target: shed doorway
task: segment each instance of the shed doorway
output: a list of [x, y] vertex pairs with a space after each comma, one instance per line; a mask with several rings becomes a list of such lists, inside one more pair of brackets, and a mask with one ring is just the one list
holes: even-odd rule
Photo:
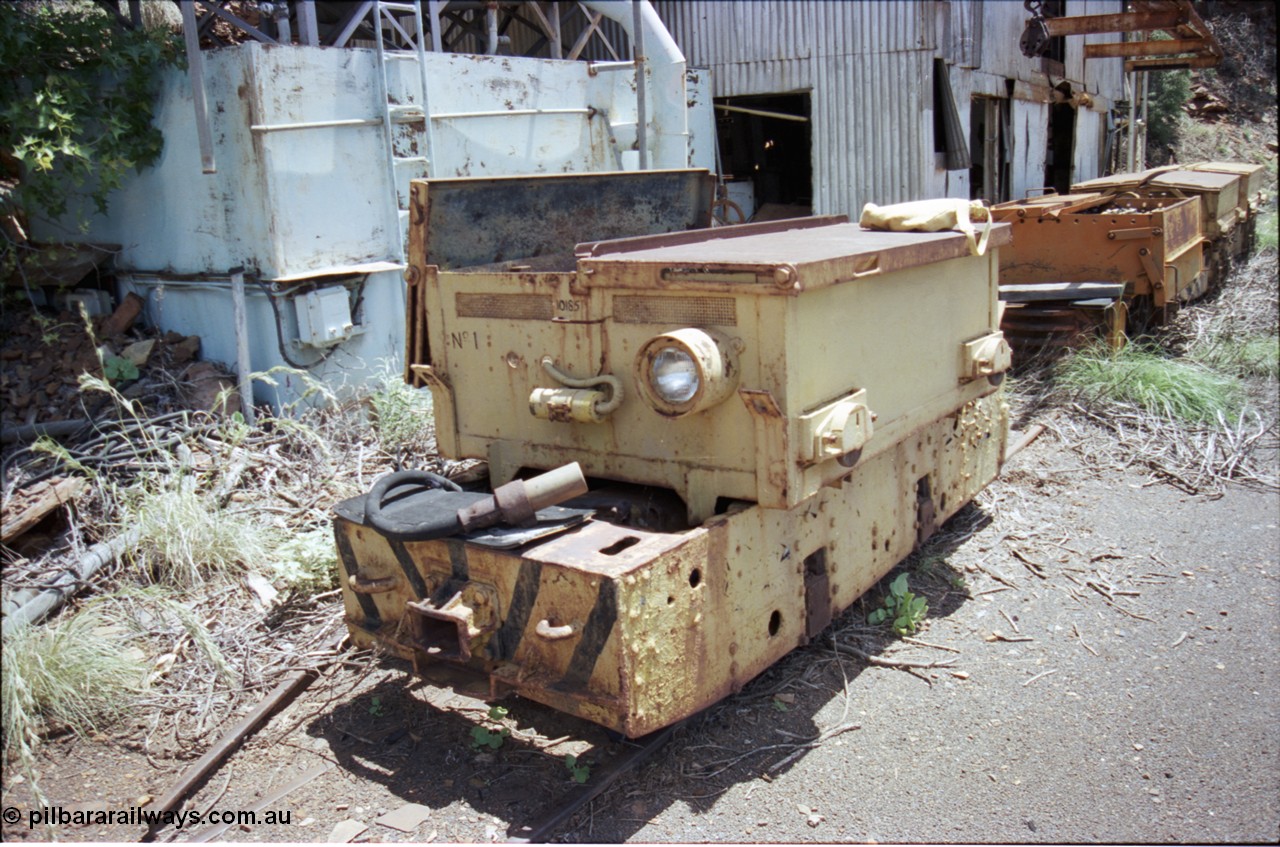
[[741, 210], [741, 218], [758, 221], [812, 215], [813, 181], [810, 93], [798, 93], [714, 98], [721, 170], [727, 181], [728, 198], [733, 204], [720, 207], [722, 222], [740, 223], [735, 207]]
[[1044, 185], [1055, 190], [1059, 194], [1067, 194], [1073, 181], [1074, 142], [1076, 123], [1076, 109], [1069, 103], [1054, 103], [1050, 107]]
[[992, 204], [1011, 200], [1010, 147], [1011, 136], [1010, 117], [1010, 104], [1007, 98], [976, 96], [972, 100], [970, 112], [970, 150], [973, 158], [970, 170], [970, 183], [971, 199], [983, 199]]

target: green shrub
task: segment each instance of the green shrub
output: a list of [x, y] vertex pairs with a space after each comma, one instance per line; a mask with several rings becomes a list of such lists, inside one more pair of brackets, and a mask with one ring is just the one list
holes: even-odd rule
[[883, 599], [882, 607], [874, 610], [868, 617], [868, 624], [875, 625], [889, 623], [894, 631], [901, 636], [914, 634], [927, 616], [928, 606], [926, 598], [918, 596], [908, 589], [908, 574], [902, 573], [890, 583], [889, 592]]
[[405, 383], [399, 375], [388, 372], [381, 375], [378, 387], [370, 394], [368, 400], [372, 411], [371, 422], [383, 452], [403, 464], [410, 455], [430, 453], [434, 448], [434, 430], [431, 397], [427, 390], [414, 388]]
[[1152, 161], [1165, 161], [1177, 143], [1183, 106], [1190, 100], [1191, 92], [1190, 71], [1180, 70], [1148, 72], [1149, 84], [1147, 106], [1147, 141], [1148, 159]]
[[179, 62], [181, 41], [169, 32], [128, 30], [116, 24], [102, 8], [87, 2], [0, 2], [0, 146], [22, 164], [22, 174], [11, 201], [29, 212], [61, 217], [78, 191], [85, 190], [99, 212], [105, 214], [109, 193], [119, 187], [126, 172], [153, 163], [162, 151], [163, 136], [152, 123], [153, 104], [163, 66]]
[[1110, 402], [1134, 406], [1144, 411], [1170, 420], [1194, 424], [1215, 422], [1220, 416], [1228, 420], [1236, 420], [1242, 411], [1243, 391], [1237, 381], [1196, 362], [1172, 358], [1156, 348], [1134, 343], [1115, 353], [1103, 344], [1092, 345], [1075, 352], [1060, 363], [1056, 374], [1059, 387], [1070, 393], [1075, 401], [1086, 406]]
[[1280, 219], [1275, 208], [1258, 217], [1256, 227], [1257, 245], [1258, 249], [1277, 249], [1280, 244]]
[[327, 528], [317, 528], [293, 536], [280, 543], [268, 558], [271, 574], [289, 588], [302, 593], [318, 593], [337, 587], [338, 560], [333, 535]]
[[1219, 337], [1196, 344], [1190, 351], [1191, 358], [1222, 373], [1240, 377], [1260, 377], [1275, 379], [1280, 375], [1280, 339], [1271, 335], [1252, 335], [1239, 338]]

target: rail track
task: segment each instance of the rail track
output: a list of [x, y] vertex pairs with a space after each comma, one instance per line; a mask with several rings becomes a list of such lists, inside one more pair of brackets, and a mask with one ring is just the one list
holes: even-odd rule
[[513, 827], [509, 832], [508, 842], [525, 844], [544, 843], [576, 813], [619, 781], [622, 777], [632, 772], [668, 743], [678, 728], [688, 722], [690, 718], [638, 739], [620, 741], [624, 746], [623, 752], [610, 762], [608, 766], [595, 774], [589, 784], [585, 783], [561, 799], [540, 818], [532, 823]]

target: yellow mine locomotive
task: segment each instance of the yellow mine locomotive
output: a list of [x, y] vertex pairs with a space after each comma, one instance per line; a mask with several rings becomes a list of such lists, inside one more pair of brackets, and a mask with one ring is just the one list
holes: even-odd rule
[[636, 738], [680, 720], [738, 689], [794, 648], [812, 638], [997, 475], [1006, 446], [1007, 410], [998, 388], [1011, 356], [998, 327], [997, 264], [1010, 227], [995, 226], [987, 255], [972, 255], [963, 234], [870, 232], [837, 216], [707, 229], [713, 186], [705, 171], [655, 171], [619, 174], [417, 181], [412, 186], [406, 377], [431, 391], [440, 455], [487, 462], [488, 481], [468, 486], [416, 470], [386, 477], [367, 495], [339, 504], [335, 521], [348, 625], [357, 644], [379, 644], [420, 668], [444, 663], [488, 675], [494, 696], [514, 692]]

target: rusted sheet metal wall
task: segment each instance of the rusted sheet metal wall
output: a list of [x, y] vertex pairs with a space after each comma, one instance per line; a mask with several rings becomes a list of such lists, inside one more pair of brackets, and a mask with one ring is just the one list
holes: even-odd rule
[[[971, 22], [980, 32], [981, 72], [1045, 85], [1046, 79], [1038, 61], [1025, 58], [1018, 47], [1020, 37], [1031, 14], [1018, 2], [978, 2], [974, 0], [951, 0], [951, 49], [956, 50], [964, 32], [956, 33], [957, 24], [964, 25], [965, 16], [974, 14], [974, 4], [981, 20]], [[1118, 99], [1122, 83], [1123, 63], [1119, 60], [1090, 60], [1087, 64], [1083, 58], [1084, 44], [1121, 41], [1119, 34], [1068, 37], [1065, 42], [1065, 78], [1072, 82], [1074, 89], [1084, 85], [1090, 94], [1098, 94], [1108, 99]], [[1123, 11], [1124, 0], [1066, 0], [1066, 15], [1071, 16], [1117, 13]]]
[[[1066, 42], [1066, 68], [1068, 80], [1085, 82], [1089, 94], [1098, 94], [1110, 100], [1121, 99], [1124, 83], [1123, 60], [1119, 58], [1084, 60], [1084, 44], [1119, 42], [1123, 36], [1114, 33], [1070, 38]], [[1067, 0], [1067, 14], [1074, 15], [1115, 14], [1124, 11], [1124, 0]]]
[[714, 68], [716, 97], [805, 90], [814, 86], [816, 60], [858, 54], [895, 53], [934, 49], [933, 3], [923, 2], [796, 2], [792, 0], [763, 0], [743, 3], [732, 0], [660, 0], [654, 5], [691, 65]]
[[825, 48], [824, 55], [895, 53], [935, 49], [935, 4], [927, 2], [821, 2], [814, 5], [816, 25]]
[[715, 97], [770, 92], [788, 92], [808, 89], [813, 86], [812, 57], [815, 53], [812, 4], [769, 0], [748, 3], [707, 1], [675, 2], [660, 0], [655, 7], [692, 66], [707, 67], [713, 69]]
[[796, 2], [792, 0], [762, 0], [744, 3], [733, 0], [660, 0], [654, 5], [692, 64], [790, 61], [856, 53], [879, 53], [934, 49], [934, 4], [927, 2]]
[[981, 66], [983, 42], [983, 15], [984, 3], [980, 0], [952, 0], [942, 6], [942, 13], [946, 16], [939, 23], [945, 31], [945, 38], [939, 36], [942, 55], [959, 68], [975, 68]]
[[[1008, 97], [1007, 81], [1015, 80], [1011, 188], [1016, 196], [1043, 183], [1048, 119], [1049, 82], [1038, 61], [1023, 58], [1017, 45], [1030, 13], [1017, 1], [985, 2], [981, 0], [852, 2], [661, 0], [655, 6], [691, 64], [712, 68], [716, 97], [811, 91], [814, 213], [858, 213], [865, 202], [893, 202], [940, 195], [969, 196], [968, 171], [944, 171], [936, 162], [933, 147], [932, 58], [939, 55], [950, 63], [950, 82], [962, 124], [968, 129], [972, 96]], [[1067, 75], [1077, 92], [1082, 86], [1095, 98], [1093, 106], [1081, 109], [1077, 123], [1076, 174], [1098, 173], [1102, 115], [1122, 93], [1116, 68], [1094, 61], [1084, 67], [1082, 38], [1067, 40]], [[1068, 15], [1115, 12], [1121, 0], [1068, 0]], [[1094, 36], [1088, 40], [1115, 40], [1108, 36]]]
[[858, 213], [865, 202], [893, 202], [917, 198], [929, 187], [933, 174], [930, 67], [936, 45], [933, 2], [795, 2], [791, 0], [763, 0], [749, 3], [714, 0], [662, 1], [654, 4], [691, 65], [712, 69], [716, 97], [811, 91], [815, 213]]
[[814, 205], [816, 214], [847, 213], [856, 218], [865, 202], [892, 203], [928, 197], [934, 171], [932, 141], [932, 113], [924, 108], [930, 97], [932, 55], [926, 51], [838, 56], [814, 62], [815, 81], [813, 101]]
[[[984, 2], [979, 5], [982, 16], [981, 61], [979, 66], [982, 72], [1004, 78], [1031, 79], [1033, 67], [1038, 68], [1039, 62], [1026, 59], [1019, 50], [1019, 40], [1030, 14], [1024, 8], [1021, 2], [1000, 0], [1000, 2]], [[1037, 73], [1040, 83], [1044, 81], [1044, 75]]]
[[[1063, 80], [1043, 73], [1041, 60], [1025, 59], [1016, 45], [1030, 14], [1018, 3], [980, 3], [982, 66], [965, 72], [972, 93], [1004, 97], [1006, 79], [1016, 80], [1013, 108], [1014, 139], [1012, 177], [1012, 197], [1021, 198], [1026, 189], [1040, 187], [1043, 177], [1048, 121], [1048, 87]], [[1119, 60], [1092, 60], [1086, 63], [1083, 58], [1084, 44], [1121, 40], [1118, 34], [1066, 38], [1064, 74], [1075, 93], [1088, 92], [1093, 102], [1077, 109], [1073, 171], [1077, 179], [1086, 179], [1085, 174], [1100, 175], [1105, 164], [1102, 159], [1106, 113], [1123, 94], [1123, 63]], [[1123, 0], [1068, 0], [1065, 14], [1072, 16], [1123, 12]], [[968, 121], [967, 110], [957, 94], [962, 120]]]
[[[1072, 182], [1093, 178], [1103, 174], [1105, 166], [1103, 159], [1103, 153], [1105, 142], [1106, 125], [1105, 114], [1089, 109], [1077, 109], [1075, 140], [1076, 149]], [[1082, 176], [1087, 173], [1094, 176]]]
[[745, 63], [804, 60], [811, 58], [815, 51], [812, 25], [814, 12], [811, 4], [770, 0], [748, 3], [695, 0], [684, 2], [660, 0], [655, 7], [690, 63], [699, 66], [713, 64], [717, 67]]
[[1015, 199], [1027, 196], [1028, 192], [1043, 187], [1047, 154], [1049, 113], [1050, 107], [1046, 104], [1016, 99], [1011, 104], [1011, 126], [1013, 138], [1010, 153], [1012, 157], [1011, 176], [1011, 197]]

